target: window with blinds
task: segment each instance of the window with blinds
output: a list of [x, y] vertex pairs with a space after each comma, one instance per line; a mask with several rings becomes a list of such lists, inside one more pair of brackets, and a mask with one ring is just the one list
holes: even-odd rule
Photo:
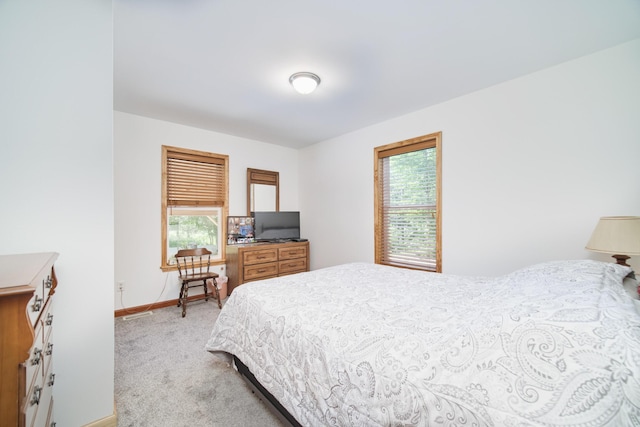
[[441, 272], [440, 218], [440, 146], [441, 132], [375, 148], [375, 259], [377, 263], [424, 270]]
[[169, 269], [175, 264], [174, 255], [180, 249], [198, 247], [205, 247], [212, 251], [214, 259], [224, 260], [224, 246], [222, 242], [226, 217], [228, 212], [228, 156], [212, 153], [167, 146], [162, 146], [162, 269]]

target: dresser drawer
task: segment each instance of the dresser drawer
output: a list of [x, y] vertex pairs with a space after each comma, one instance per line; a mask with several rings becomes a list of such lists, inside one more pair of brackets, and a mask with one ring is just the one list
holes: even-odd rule
[[44, 307], [46, 301], [46, 297], [44, 291], [44, 287], [41, 283], [40, 285], [36, 286], [32, 297], [27, 306], [27, 311], [30, 321], [34, 328], [39, 317]]
[[[30, 394], [36, 385], [41, 381], [44, 371], [43, 372], [44, 358], [44, 333], [41, 321], [37, 322], [34, 333], [34, 337], [33, 344], [30, 350], [28, 359], [23, 364], [25, 372], [25, 387], [23, 396], [25, 396], [25, 400], [30, 400]], [[29, 406], [26, 404], [25, 408]]]
[[39, 398], [39, 402], [36, 406], [36, 410], [34, 418], [33, 426], [36, 427], [44, 426], [48, 427], [50, 424], [46, 421], [50, 418], [52, 407], [53, 402], [52, 395], [52, 389], [53, 385], [47, 379], [44, 384]]
[[53, 370], [52, 364], [54, 349], [53, 332], [53, 321], [54, 317], [52, 308], [54, 299], [50, 299], [40, 321], [41, 321], [44, 339], [43, 344], [43, 370], [45, 379], [50, 386], [53, 386], [53, 377], [51, 377]]
[[278, 262], [270, 262], [272, 263], [267, 263], [255, 265], [245, 266], [244, 271], [244, 280], [247, 281], [261, 279], [265, 278], [274, 277], [278, 275]]
[[49, 427], [55, 427], [54, 411], [54, 401], [53, 396], [51, 396], [51, 400], [49, 404], [49, 409], [46, 424], [45, 422], [44, 426]]
[[279, 269], [278, 273], [280, 276], [284, 275], [297, 273], [307, 271], [307, 261], [306, 256], [305, 258], [295, 259], [284, 261], [279, 261]]
[[36, 427], [44, 426], [47, 427], [51, 426], [52, 415], [53, 407], [53, 397], [51, 394], [51, 387], [47, 387], [49, 390], [45, 389], [40, 401], [40, 405], [38, 405], [38, 411], [34, 420], [33, 426]]
[[55, 374], [53, 364], [53, 360], [50, 352], [47, 356], [47, 351], [45, 351], [44, 373], [43, 382], [43, 387], [37, 409], [35, 426], [50, 426], [50, 421], [48, 421], [51, 417], [53, 401], [53, 389], [55, 382]]
[[39, 316], [40, 316], [49, 297], [50, 293], [53, 289], [54, 280], [52, 276], [52, 272], [47, 272], [34, 280], [33, 285], [35, 289], [33, 296], [28, 305], [27, 310], [31, 323], [35, 328], [35, 324]]
[[297, 247], [279, 248], [279, 260], [283, 260], [299, 258], [307, 258], [307, 246], [295, 246]]
[[41, 407], [47, 407], [42, 411], [48, 411], [48, 403], [45, 395], [49, 393], [49, 399], [51, 396], [50, 392], [51, 388], [46, 386], [44, 377], [40, 369], [33, 379], [35, 380], [31, 385], [24, 398], [22, 409], [25, 418], [25, 426], [31, 426], [36, 425], [35, 422], [36, 418]]
[[[250, 265], [254, 264], [263, 263], [273, 262], [278, 260], [278, 253], [276, 248], [270, 248], [266, 249], [247, 251], [243, 253], [243, 259], [244, 265]], [[245, 275], [246, 278], [246, 272]]]
[[50, 298], [37, 322], [33, 346], [30, 353], [30, 357], [25, 363], [26, 391], [24, 395], [22, 406], [26, 426], [47, 426], [46, 421], [50, 414], [50, 407], [52, 400], [52, 393], [55, 377], [53, 373], [53, 362], [52, 321], [53, 317], [52, 312], [53, 299]]

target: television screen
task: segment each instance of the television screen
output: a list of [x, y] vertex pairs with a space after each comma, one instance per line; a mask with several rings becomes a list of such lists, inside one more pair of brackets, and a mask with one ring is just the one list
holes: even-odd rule
[[292, 240], [300, 238], [300, 225], [299, 212], [286, 212], [282, 211], [276, 212], [264, 212], [258, 211], [252, 213], [254, 220], [254, 236], [257, 241], [271, 241]]

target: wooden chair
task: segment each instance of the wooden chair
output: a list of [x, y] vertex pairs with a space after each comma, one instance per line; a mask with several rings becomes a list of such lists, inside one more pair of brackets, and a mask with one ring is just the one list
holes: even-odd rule
[[213, 283], [214, 295], [217, 299], [218, 307], [222, 309], [220, 296], [217, 288], [216, 279], [219, 275], [210, 271], [210, 262], [211, 252], [205, 248], [198, 248], [194, 249], [189, 249], [179, 250], [176, 255], [179, 277], [181, 281], [181, 286], [180, 295], [178, 301], [178, 307], [182, 306], [182, 317], [186, 317], [186, 311], [188, 299], [188, 290], [193, 287], [203, 286], [205, 294], [201, 297], [191, 299], [193, 300], [205, 299], [207, 302], [209, 297], [207, 282], [210, 279]]

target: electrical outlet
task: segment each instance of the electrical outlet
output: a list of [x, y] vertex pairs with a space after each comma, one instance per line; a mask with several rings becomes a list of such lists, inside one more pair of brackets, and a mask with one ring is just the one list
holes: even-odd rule
[[124, 281], [119, 281], [118, 284], [118, 288], [120, 292], [123, 292], [124, 290]]

